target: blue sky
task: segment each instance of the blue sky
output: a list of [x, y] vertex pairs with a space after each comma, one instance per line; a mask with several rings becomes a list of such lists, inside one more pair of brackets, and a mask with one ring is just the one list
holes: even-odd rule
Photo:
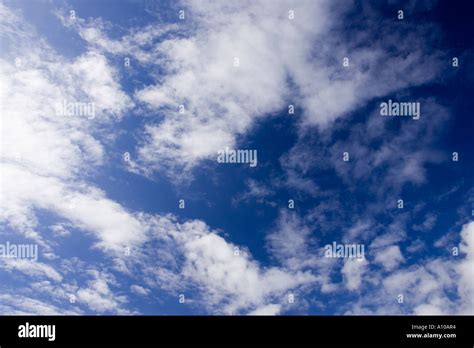
[[[230, 2], [180, 1], [3, 1], [0, 5], [1, 68], [2, 83], [0, 243], [37, 245], [39, 260], [0, 257], [0, 314], [138, 314], [157, 315], [232, 314], [321, 315], [386, 314], [474, 314], [474, 237], [473, 140], [472, 101], [474, 32], [468, 3], [450, 4], [446, 1], [254, 1]], [[252, 168], [248, 163], [219, 163], [217, 153], [225, 149], [257, 151], [258, 165]], [[420, 106], [419, 120], [414, 115], [382, 117], [380, 104], [389, 101]], [[325, 257], [325, 246], [364, 246], [364, 257]], [[93, 105], [93, 114], [58, 112], [57, 103]]]

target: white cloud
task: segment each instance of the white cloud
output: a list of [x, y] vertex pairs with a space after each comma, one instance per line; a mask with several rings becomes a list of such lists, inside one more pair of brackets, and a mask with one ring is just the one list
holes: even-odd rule
[[277, 260], [286, 268], [295, 272], [304, 270], [311, 273], [314, 278], [314, 285], [320, 285], [321, 292], [325, 293], [334, 292], [337, 288], [337, 284], [332, 283], [331, 278], [331, 273], [338, 265], [337, 261], [333, 259], [324, 257], [324, 249], [318, 245], [318, 240], [313, 235], [314, 217], [310, 214], [309, 218], [301, 218], [296, 212], [285, 209], [281, 209], [275, 227], [267, 234], [266, 239], [267, 247], [271, 255]]
[[[108, 160], [103, 141], [113, 119], [122, 117], [135, 104], [120, 86], [118, 73], [99, 50], [118, 54], [131, 53], [143, 64], [152, 64], [156, 57], [167, 75], [151, 85], [137, 91], [134, 98], [165, 117], [157, 123], [144, 126], [145, 139], [138, 150], [143, 171], [182, 167], [189, 169], [203, 159], [212, 158], [220, 147], [234, 146], [238, 136], [249, 131], [257, 119], [279, 111], [292, 102], [303, 107], [302, 125], [325, 126], [364, 101], [400, 88], [422, 83], [434, 77], [436, 64], [420, 64], [425, 58], [420, 50], [389, 59], [382, 47], [358, 48], [360, 37], [354, 40], [350, 58], [352, 69], [342, 73], [338, 61], [346, 49], [328, 36], [331, 29], [328, 23], [334, 14], [328, 7], [330, 2], [307, 2], [293, 4], [298, 20], [291, 22], [287, 19], [288, 3], [279, 1], [269, 8], [253, 2], [234, 3], [188, 2], [198, 30], [184, 37], [170, 37], [155, 46], [153, 40], [168, 31], [147, 26], [142, 33], [136, 29], [120, 40], [109, 40], [102, 25], [95, 26], [80, 21], [76, 29], [95, 48], [72, 60], [60, 57], [15, 14], [1, 4], [2, 22], [1, 32], [11, 44], [0, 62], [1, 84], [1, 187], [0, 220], [14, 230], [51, 248], [52, 244], [38, 231], [39, 210], [54, 213], [74, 231], [87, 230], [117, 270], [139, 281], [131, 271], [142, 270], [144, 284], [132, 286], [132, 291], [143, 294], [158, 287], [171, 292], [177, 289], [199, 289], [200, 305], [211, 312], [225, 313], [278, 314], [282, 309], [283, 296], [289, 291], [320, 282], [323, 294], [337, 289], [329, 280], [335, 262], [310, 254], [311, 230], [297, 217], [284, 212], [275, 231], [268, 237], [269, 248], [283, 267], [263, 267], [246, 252], [235, 256], [234, 245], [199, 220], [180, 223], [172, 215], [162, 216], [130, 212], [88, 181], [95, 168]], [[405, 237], [403, 226], [390, 226], [387, 233], [375, 239], [371, 247], [380, 247], [374, 261], [394, 273], [382, 281], [376, 275], [368, 280], [382, 285], [383, 299], [392, 299], [401, 291], [407, 294], [414, 313], [452, 312], [453, 304], [445, 297], [446, 290], [455, 287], [450, 274], [454, 268], [460, 277], [458, 292], [462, 302], [457, 311], [473, 313], [472, 223], [462, 231], [462, 251], [468, 255], [460, 262], [431, 261], [419, 268], [397, 269], [404, 259], [396, 243]], [[78, 302], [96, 312], [129, 313], [126, 297], [113, 291], [119, 284], [110, 274], [91, 269], [86, 284], [76, 286]], [[397, 162], [399, 157], [391, 157], [392, 149], [414, 143], [435, 130], [431, 127], [412, 130], [407, 126], [400, 136], [385, 141], [372, 157], [362, 143], [354, 152], [362, 158], [353, 172], [335, 168], [342, 177], [364, 178], [371, 166]], [[425, 179], [423, 163], [437, 160], [433, 154], [421, 151], [389, 172], [385, 181], [399, 186], [405, 182], [422, 183]], [[32, 299], [2, 295], [1, 311], [9, 313], [57, 313], [60, 309]], [[95, 102], [98, 113], [97, 118], [59, 117], [54, 113], [54, 105], [62, 100]], [[41, 262], [27, 268], [23, 262], [9, 262], [5, 268], [58, 282], [63, 280], [62, 270]], [[361, 291], [371, 265], [351, 260], [342, 267], [346, 289]], [[288, 171], [289, 183], [316, 195], [320, 192], [315, 184]], [[122, 252], [125, 246], [140, 246], [134, 257], [126, 259]], [[362, 225], [348, 231], [348, 236], [364, 235], [369, 226]], [[401, 51], [415, 47], [411, 38], [401, 43]], [[375, 67], [381, 62], [393, 67], [386, 73]], [[297, 86], [299, 96], [293, 95], [288, 80]], [[337, 144], [331, 150], [336, 156], [345, 144]], [[15, 56], [22, 56], [22, 66], [14, 67]], [[380, 126], [362, 133], [376, 136]], [[254, 186], [252, 194], [263, 195], [267, 193]], [[177, 113], [180, 103], [187, 109], [184, 115]], [[395, 304], [388, 312], [404, 311]], [[241, 66], [232, 66], [237, 56]], [[307, 52], [315, 53], [311, 63]], [[363, 309], [364, 303], [357, 303], [355, 308]], [[410, 76], [406, 79], [396, 79], [398, 75]]]
[[311, 266], [320, 261], [320, 255], [315, 255], [311, 248], [310, 241], [312, 231], [306, 223], [294, 212], [283, 209], [281, 211], [275, 227], [266, 237], [269, 250], [274, 257], [287, 267], [294, 270], [303, 269], [307, 266]]
[[153, 50], [153, 44], [156, 40], [173, 31], [177, 30], [179, 26], [175, 24], [148, 25], [140, 28], [132, 28], [129, 33], [118, 40], [109, 38], [106, 34], [106, 30], [110, 29], [110, 24], [105, 22], [100, 18], [90, 18], [86, 20], [77, 16], [74, 20], [70, 20], [69, 15], [56, 10], [55, 14], [66, 27], [76, 30], [82, 38], [90, 44], [94, 49], [104, 51], [111, 54], [118, 55], [130, 59], [130, 64], [134, 65], [133, 59], [137, 59], [142, 64], [155, 64], [160, 62], [160, 55]]
[[46, 277], [53, 280], [57, 282], [61, 282], [63, 278], [54, 268], [44, 263], [40, 262], [36, 262], [29, 260], [24, 259], [6, 258], [0, 258], [0, 267], [9, 271], [18, 271], [31, 277]]
[[57, 223], [59, 224], [54, 224], [50, 226], [49, 227], [56, 236], [65, 237], [66, 237], [71, 235], [71, 232], [65, 227], [68, 227], [63, 224], [61, 224]]
[[437, 215], [431, 213], [427, 213], [424, 220], [421, 224], [418, 224], [413, 226], [413, 230], [418, 231], [422, 231], [424, 232], [432, 230], [435, 225], [436, 225], [437, 219], [438, 218]]
[[462, 306], [460, 310], [460, 314], [474, 314], [474, 222], [470, 222], [463, 226], [461, 233], [462, 242], [460, 246], [460, 250], [465, 256], [464, 260], [459, 263], [456, 267], [456, 269], [460, 276], [458, 289], [462, 302]]
[[[368, 100], [407, 86], [421, 84], [433, 78], [438, 68], [437, 54], [431, 54], [430, 64], [425, 64], [424, 47], [418, 38], [424, 28], [416, 35], [408, 33], [402, 40], [395, 34], [385, 29], [384, 41], [370, 41], [370, 47], [365, 43], [366, 33], [355, 32], [351, 41], [342, 44], [338, 35], [344, 31], [333, 26], [345, 15], [328, 1], [304, 1], [296, 3], [276, 0], [270, 8], [259, 2], [242, 2], [232, 6], [222, 3], [188, 1], [189, 17], [193, 19], [193, 31], [180, 38], [174, 37], [159, 43], [155, 48], [164, 58], [165, 75], [155, 84], [137, 91], [135, 97], [154, 110], [159, 110], [165, 118], [157, 124], [147, 126], [145, 132], [146, 140], [139, 149], [140, 158], [146, 170], [162, 170], [176, 167], [190, 169], [201, 160], [213, 158], [219, 149], [235, 145], [237, 136], [249, 131], [258, 119], [283, 110], [290, 103], [303, 108], [303, 125], [328, 126], [332, 121]], [[395, 40], [400, 52], [412, 52], [409, 54], [389, 54], [385, 45]], [[350, 68], [342, 67], [342, 59], [346, 54], [350, 56]], [[287, 19], [290, 8], [297, 14], [294, 20]], [[178, 105], [185, 105], [186, 114], [178, 114]], [[407, 166], [406, 175], [417, 176], [407, 171], [414, 166]], [[234, 66], [235, 57], [239, 60], [239, 67]], [[409, 76], [409, 79], [398, 79], [400, 75]], [[384, 70], [379, 66], [391, 66]]]
[[[349, 41], [340, 39], [346, 34], [336, 23], [342, 22], [346, 12], [330, 1], [301, 1], [297, 3], [286, 1], [275, 1], [270, 8], [265, 3], [245, 1], [231, 6], [221, 2], [182, 1], [188, 15], [184, 23], [133, 28], [120, 39], [110, 38], [107, 32], [111, 25], [99, 19], [86, 21], [79, 18], [72, 22], [60, 15], [64, 24], [75, 29], [95, 49], [112, 54], [129, 55], [148, 66], [153, 62], [160, 68], [153, 72], [157, 82], [135, 92], [135, 98], [149, 107], [153, 113], [158, 112], [164, 117], [156, 123], [147, 125], [144, 130], [144, 140], [138, 150], [141, 171], [149, 175], [154, 171], [169, 171], [186, 176], [182, 169], [188, 170], [204, 159], [212, 159], [221, 148], [234, 146], [238, 136], [248, 132], [259, 118], [270, 116], [292, 104], [303, 109], [302, 125], [327, 126], [339, 117], [370, 99], [409, 86], [421, 84], [434, 78], [439, 66], [439, 54], [431, 51], [428, 59], [425, 55], [426, 44], [419, 39], [428, 28], [417, 26], [403, 34], [403, 38], [390, 29], [391, 22], [380, 28], [380, 16], [367, 6], [364, 10], [367, 20], [367, 31], [373, 26], [384, 32], [384, 40], [367, 40], [367, 32], [363, 30], [354, 30]], [[398, 54], [389, 54], [387, 47], [392, 42], [397, 42]], [[345, 55], [350, 57], [350, 68], [342, 67], [342, 59]], [[408, 172], [412, 165], [404, 168], [406, 175], [416, 177], [418, 172]], [[300, 178], [293, 176], [294, 182], [308, 186]], [[179, 105], [185, 106], [185, 114], [178, 114]], [[289, 19], [288, 10], [294, 11], [295, 19]], [[237, 58], [239, 66], [233, 66]], [[402, 74], [408, 78], [399, 79]]]
[[202, 222], [194, 221], [181, 225], [181, 233], [175, 237], [181, 241], [186, 259], [183, 271], [183, 275], [194, 282], [203, 286], [209, 294], [208, 300], [212, 306], [219, 304], [219, 311], [226, 313], [236, 313], [243, 309], [262, 305], [270, 298], [279, 298], [283, 301], [283, 294], [290, 289], [314, 282], [316, 278], [309, 273], [304, 273], [299, 271], [290, 273], [275, 267], [265, 269], [260, 267], [258, 263], [245, 254], [234, 255], [234, 246], [216, 234], [208, 232], [206, 227]]
[[150, 290], [138, 285], [133, 284], [130, 288], [132, 292], [138, 295], [145, 296], [147, 296], [150, 292]]
[[124, 296], [119, 296], [112, 292], [108, 284], [117, 284], [110, 274], [93, 270], [87, 271], [93, 276], [93, 279], [89, 281], [87, 287], [78, 289], [76, 293], [77, 301], [86, 305], [91, 309], [100, 313], [111, 312], [121, 314], [129, 314], [129, 311], [120, 307], [127, 302], [127, 298]]
[[394, 245], [383, 248], [375, 250], [375, 254], [374, 261], [380, 264], [388, 271], [394, 270], [398, 267], [400, 263], [404, 262], [405, 260], [400, 250], [399, 246]]
[[34, 209], [44, 209], [52, 211], [66, 219], [76, 227], [94, 234], [98, 239], [97, 245], [106, 249], [121, 250], [127, 246], [131, 247], [144, 240], [146, 231], [137, 218], [133, 216], [117, 203], [106, 198], [103, 192], [95, 188], [82, 184], [73, 187], [53, 177], [46, 177], [37, 175], [10, 164], [2, 164], [2, 178], [7, 184], [15, 181], [16, 185], [4, 185], [2, 193], [9, 204], [2, 204], [2, 212], [0, 216], [8, 222], [11, 226], [21, 230], [25, 227], [34, 229], [37, 223], [33, 220], [24, 218], [34, 214]]
[[[132, 213], [106, 196], [104, 192], [88, 182], [89, 168], [103, 164], [106, 155], [101, 137], [115, 117], [121, 117], [132, 105], [131, 101], [121, 89], [116, 72], [112, 69], [103, 55], [92, 51], [76, 59], [69, 61], [55, 54], [43, 41], [38, 48], [34, 33], [30, 32], [17, 40], [30, 41], [35, 53], [27, 59], [28, 64], [19, 68], [14, 66], [11, 60], [2, 60], [1, 70], [8, 78], [2, 80], [2, 99], [7, 100], [2, 105], [2, 194], [1, 219], [16, 231], [43, 240], [44, 236], [37, 231], [39, 220], [37, 211], [53, 212], [75, 232], [82, 230], [93, 236], [95, 245], [112, 258], [115, 269], [133, 278], [143, 270], [147, 283], [169, 290], [189, 286], [199, 287], [206, 310], [232, 313], [253, 309], [266, 303], [271, 298], [276, 298], [289, 289], [312, 281], [312, 275], [299, 272], [292, 274], [280, 268], [262, 268], [249, 256], [234, 257], [233, 246], [208, 228], [203, 222], [195, 221], [179, 224], [173, 216], [151, 216], [141, 213]], [[78, 304], [100, 313], [126, 313], [127, 298], [114, 292], [115, 282], [111, 275], [91, 270], [85, 285], [79, 285], [74, 291]], [[74, 117], [57, 117], [53, 106], [64, 99], [74, 101], [94, 101], [97, 105], [98, 116], [93, 119]], [[210, 150], [205, 142], [196, 145], [194, 140], [200, 141], [198, 133], [203, 131], [208, 139], [217, 139], [228, 134], [200, 123], [183, 144], [193, 150], [193, 156]], [[52, 267], [42, 269], [46, 276], [59, 279]], [[126, 245], [132, 249], [133, 257], [125, 258], [123, 249]], [[68, 277], [75, 274], [77, 267], [68, 267]], [[22, 55], [23, 50], [12, 54]], [[16, 139], [25, 139], [20, 144]], [[90, 267], [87, 263], [80, 268]]]
[[250, 315], [260, 316], [267, 315], [277, 315], [280, 313], [281, 309], [281, 305], [275, 304], [270, 304], [258, 308], [247, 314]]
[[233, 198], [233, 203], [236, 204], [240, 202], [246, 202], [254, 200], [258, 203], [266, 203], [271, 205], [275, 205], [275, 203], [267, 200], [275, 194], [271, 189], [264, 184], [260, 183], [253, 179], [249, 179], [246, 183], [246, 191], [239, 195], [234, 199]]
[[[372, 273], [369, 279], [372, 284], [347, 313], [358, 314], [414, 314], [418, 315], [441, 314], [473, 314], [474, 289], [472, 265], [474, 252], [473, 247], [474, 221], [464, 225], [461, 232], [462, 239], [460, 249], [463, 255], [446, 258], [439, 258], [429, 259], [406, 268], [399, 268], [395, 270], [385, 278], [377, 273]], [[398, 303], [399, 295], [403, 295], [403, 303]], [[462, 257], [461, 261], [456, 259]]]
[[[7, 40], [29, 42], [28, 47], [11, 45], [9, 51], [3, 52], [0, 67], [2, 76], [1, 85], [1, 120], [0, 127], [1, 169], [0, 186], [3, 198], [0, 203], [0, 219], [26, 236], [44, 244], [41, 237], [35, 230], [37, 226], [36, 210], [43, 209], [59, 214], [80, 228], [96, 233], [100, 246], [114, 248], [140, 240], [142, 235], [141, 225], [118, 204], [106, 198], [102, 192], [83, 181], [95, 166], [101, 165], [105, 156], [99, 133], [115, 117], [119, 117], [132, 105], [131, 100], [121, 89], [116, 71], [109, 66], [105, 57], [97, 53], [90, 52], [73, 60], [68, 60], [53, 52], [44, 40], [39, 40], [35, 31], [25, 25], [23, 30], [14, 30]], [[65, 116], [56, 114], [55, 105], [64, 101], [73, 102], [92, 102], [96, 104], [96, 117], [92, 120], [82, 116]], [[1, 11], [9, 13], [8, 19], [19, 17], [3, 6]], [[15, 66], [13, 57], [22, 57], [21, 66]], [[17, 20], [16, 25], [28, 22]]]
[[368, 262], [365, 258], [360, 260], [351, 258], [345, 260], [344, 265], [341, 272], [344, 276], [345, 281], [345, 285], [348, 289], [352, 291], [357, 290], [361, 287], [362, 281], [364, 274], [367, 270], [368, 266]]
[[35, 299], [20, 295], [0, 294], [0, 313], [3, 315], [77, 315], [82, 313], [80, 311], [63, 309], [63, 308]]
[[368, 236], [373, 235], [375, 227], [373, 222], [368, 220], [359, 220], [344, 233], [343, 241], [350, 243], [355, 240], [365, 240]]

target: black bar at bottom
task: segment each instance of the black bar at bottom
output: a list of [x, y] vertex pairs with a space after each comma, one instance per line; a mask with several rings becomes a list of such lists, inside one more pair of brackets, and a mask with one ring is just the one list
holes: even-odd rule
[[[207, 345], [212, 344], [226, 345], [231, 344], [283, 344], [291, 346], [308, 344], [315, 345], [358, 345], [362, 344], [431, 346], [440, 344], [452, 347], [474, 347], [474, 316], [304, 316], [260, 317], [194, 316], [189, 317], [165, 316], [0, 316], [0, 348], [35, 346], [99, 345], [130, 345], [134, 347], [150, 344], [156, 345], [165, 344]], [[52, 326], [44, 325], [54, 325], [54, 341]]]

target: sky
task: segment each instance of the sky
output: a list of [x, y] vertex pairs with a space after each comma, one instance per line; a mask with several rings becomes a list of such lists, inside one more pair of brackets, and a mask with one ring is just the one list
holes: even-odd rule
[[[474, 123], [473, 119], [474, 53], [473, 5], [466, 1], [277, 1], [28, 0], [0, 0], [0, 159], [0, 314], [79, 315], [377, 315], [474, 314]], [[12, 255], [22, 247], [32, 253]]]

